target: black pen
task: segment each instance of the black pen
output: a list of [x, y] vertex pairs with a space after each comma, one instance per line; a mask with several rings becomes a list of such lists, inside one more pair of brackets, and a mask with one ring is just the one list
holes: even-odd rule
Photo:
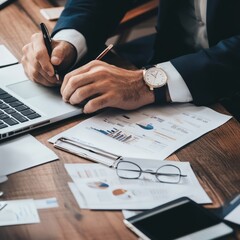
[[[47, 28], [45, 24], [44, 23], [40, 23], [40, 27], [43, 35], [44, 42], [48, 52], [49, 57], [51, 58], [52, 51], [52, 47], [51, 44], [52, 40], [50, 36]], [[54, 70], [57, 80], [59, 80], [59, 76], [56, 69], [54, 69]]]

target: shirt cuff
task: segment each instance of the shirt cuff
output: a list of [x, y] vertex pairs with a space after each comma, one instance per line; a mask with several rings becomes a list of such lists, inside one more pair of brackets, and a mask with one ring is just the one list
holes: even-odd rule
[[66, 41], [73, 45], [75, 48], [77, 52], [77, 58], [74, 64], [74, 65], [86, 54], [87, 50], [87, 46], [85, 37], [79, 32], [77, 30], [73, 29], [63, 29], [55, 34], [53, 37], [54, 40], [61, 40]]
[[170, 97], [172, 102], [191, 102], [193, 99], [191, 94], [185, 82], [182, 77], [176, 69], [172, 64], [170, 61], [162, 63], [156, 65], [156, 67], [162, 68], [166, 73], [168, 78], [167, 83]]

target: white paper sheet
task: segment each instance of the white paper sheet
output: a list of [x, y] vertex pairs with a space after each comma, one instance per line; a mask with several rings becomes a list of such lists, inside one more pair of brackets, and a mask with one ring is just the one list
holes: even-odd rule
[[4, 67], [9, 65], [18, 63], [18, 61], [14, 55], [8, 50], [6, 46], [2, 45], [0, 45], [0, 67]]
[[77, 187], [73, 182], [69, 182], [68, 184], [71, 191], [80, 208], [87, 209], [88, 207], [87, 203], [84, 198], [84, 197], [80, 191], [79, 191]]
[[35, 166], [51, 161], [58, 159], [58, 156], [52, 151], [42, 144], [35, 138], [29, 134], [2, 142], [1, 141], [0, 148], [0, 175], [7, 175]]
[[55, 208], [59, 207], [58, 203], [56, 198], [48, 198], [44, 199], [40, 199], [34, 200], [35, 205], [37, 209], [42, 209]]
[[53, 143], [61, 137], [65, 137], [82, 142], [117, 155], [125, 157], [149, 158], [159, 160], [163, 160], [175, 151], [186, 144], [196, 139], [206, 133], [218, 127], [230, 119], [231, 116], [224, 115], [216, 112], [206, 107], [197, 107], [191, 104], [174, 104], [162, 107], [152, 106], [146, 107], [135, 111], [129, 112], [117, 110], [108, 111], [86, 120], [72, 128], [48, 140]]
[[[81, 208], [100, 209], [148, 209], [159, 205], [183, 196], [186, 196], [192, 199], [198, 203], [211, 203], [211, 201], [199, 183], [192, 170], [189, 163], [185, 162], [163, 161], [158, 161], [147, 159], [143, 160], [131, 159], [131, 161], [135, 162], [144, 169], [150, 169], [155, 170], [162, 165], [169, 163], [178, 166], [181, 170], [182, 174], [187, 174], [187, 177], [182, 178], [180, 183], [176, 184], [172, 184], [160, 183], [156, 181], [155, 177], [149, 174], [143, 175], [141, 179], [133, 180], [122, 179], [118, 177], [115, 170], [99, 164], [64, 164], [75, 185], [76, 186], [71, 188]], [[80, 193], [80, 199], [77, 199]], [[77, 187], [78, 193], [76, 190]]]
[[22, 224], [39, 223], [40, 221], [33, 199], [27, 199], [23, 200], [18, 200], [4, 201], [0, 201], [0, 226], [17, 225]]
[[224, 219], [234, 223], [240, 225], [240, 204], [235, 208], [226, 216], [225, 217]]

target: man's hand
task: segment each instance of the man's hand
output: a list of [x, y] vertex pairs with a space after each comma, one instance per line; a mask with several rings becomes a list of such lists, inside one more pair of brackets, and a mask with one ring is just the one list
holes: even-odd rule
[[43, 38], [42, 33], [34, 33], [31, 38], [31, 42], [23, 47], [22, 51], [23, 51], [22, 63], [26, 74], [29, 78], [35, 82], [39, 83], [46, 86], [50, 86], [59, 85], [59, 81], [54, 74], [54, 66], [60, 72], [70, 67], [74, 62], [76, 58], [76, 49], [69, 43], [65, 41], [56, 41], [52, 40], [52, 54], [50, 58], [47, 51], [45, 46]]
[[107, 107], [113, 107], [128, 110], [136, 109], [140, 107], [154, 102], [154, 94], [143, 81], [143, 70], [128, 70], [117, 67], [98, 60], [94, 60], [89, 63], [67, 74], [62, 82], [61, 93], [64, 101], [68, 102], [73, 105], [78, 104], [87, 99], [88, 101], [84, 107], [84, 113], [91, 113]]

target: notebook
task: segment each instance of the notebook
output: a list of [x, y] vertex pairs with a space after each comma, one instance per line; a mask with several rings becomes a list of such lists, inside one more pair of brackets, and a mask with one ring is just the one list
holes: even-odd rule
[[25, 132], [71, 117], [82, 113], [82, 108], [78, 106], [73, 106], [67, 103], [62, 100], [59, 88], [51, 88], [42, 86], [31, 81], [27, 78], [21, 64], [18, 64], [2, 68], [0, 70], [0, 140]]

